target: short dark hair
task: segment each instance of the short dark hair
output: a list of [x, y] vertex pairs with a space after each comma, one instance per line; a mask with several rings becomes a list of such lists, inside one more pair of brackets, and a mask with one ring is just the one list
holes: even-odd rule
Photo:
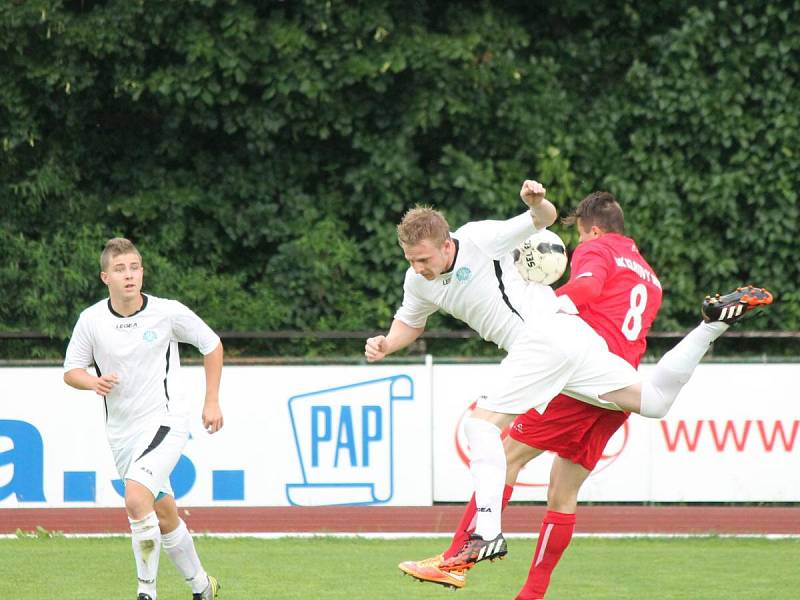
[[624, 216], [623, 211], [613, 194], [605, 191], [597, 191], [590, 194], [581, 201], [574, 211], [561, 220], [563, 224], [570, 225], [575, 224], [579, 219], [582, 226], [586, 229], [596, 226], [607, 233], [624, 233]]

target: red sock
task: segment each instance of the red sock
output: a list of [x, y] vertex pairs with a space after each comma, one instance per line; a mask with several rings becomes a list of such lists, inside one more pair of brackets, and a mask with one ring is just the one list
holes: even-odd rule
[[[474, 492], [466, 507], [455, 533], [450, 546], [444, 553], [444, 558], [447, 559], [454, 555], [468, 538], [475, 530], [475, 521], [477, 513], [475, 499]], [[502, 505], [501, 510], [506, 508], [513, 492], [513, 486], [505, 485], [503, 493]]]
[[551, 574], [571, 540], [575, 525], [576, 515], [551, 511], [547, 511], [543, 519], [536, 548], [528, 577], [516, 600], [530, 600], [543, 598], [549, 584]]

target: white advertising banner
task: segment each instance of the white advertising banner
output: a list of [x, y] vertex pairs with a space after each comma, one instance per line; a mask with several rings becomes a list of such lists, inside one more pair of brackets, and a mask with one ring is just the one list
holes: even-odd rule
[[[186, 506], [260, 505], [264, 506], [352, 504], [431, 505], [432, 487], [431, 472], [430, 369], [424, 365], [406, 366], [335, 366], [225, 367], [220, 394], [225, 422], [223, 429], [212, 436], [204, 431], [200, 420], [205, 378], [201, 367], [184, 367], [180, 372], [193, 407], [191, 437], [170, 479], [176, 496]], [[0, 368], [0, 507], [122, 506], [122, 489], [105, 437], [103, 400], [91, 392], [73, 390], [63, 383], [61, 370], [56, 368]]]
[[[579, 501], [727, 502], [733, 501], [800, 502], [800, 364], [701, 364], [665, 419], [655, 420], [633, 415], [608, 443], [602, 459], [581, 489]], [[434, 453], [434, 501], [466, 501], [472, 493], [472, 485], [468, 470], [469, 451], [463, 432], [463, 420], [469, 411], [470, 404], [486, 391], [495, 371], [493, 365], [440, 365], [435, 367], [433, 383]], [[546, 500], [548, 478], [553, 455], [545, 453], [532, 461], [521, 473], [513, 495], [514, 500]], [[645, 376], [654, 367], [645, 364], [641, 370]]]
[[[419, 365], [354, 366], [259, 366], [225, 367], [221, 393], [226, 426], [217, 434], [207, 435], [200, 422], [204, 383], [202, 367], [184, 367], [181, 372], [193, 408], [192, 435], [170, 479], [177, 498], [183, 506], [393, 505], [422, 506], [437, 501], [465, 501], [473, 491], [468, 469], [469, 451], [463, 432], [463, 421], [476, 397], [486, 392], [497, 370], [493, 364]], [[683, 502], [730, 501], [800, 502], [800, 364], [702, 364], [667, 417], [659, 421], [633, 415], [609, 442], [604, 456], [581, 490], [581, 501]], [[59, 368], [2, 368], [0, 380], [0, 507], [122, 506], [122, 488], [105, 439], [103, 401], [93, 393], [74, 390], [65, 385]], [[545, 501], [552, 454], [544, 454], [522, 471], [513, 499]]]

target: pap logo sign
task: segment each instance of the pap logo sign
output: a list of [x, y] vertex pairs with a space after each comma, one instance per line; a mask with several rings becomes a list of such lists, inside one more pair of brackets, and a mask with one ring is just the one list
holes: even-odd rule
[[394, 494], [394, 403], [400, 401], [412, 401], [414, 397], [413, 380], [407, 375], [398, 375], [308, 393], [291, 397], [287, 402], [300, 466], [302, 482], [286, 484], [286, 496], [290, 504], [302, 506], [337, 505], [369, 505], [389, 502]]

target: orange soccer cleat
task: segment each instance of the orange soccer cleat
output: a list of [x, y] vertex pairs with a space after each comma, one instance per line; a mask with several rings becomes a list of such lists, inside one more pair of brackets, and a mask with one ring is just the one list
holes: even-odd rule
[[420, 581], [434, 583], [455, 589], [459, 589], [464, 587], [466, 583], [466, 575], [464, 571], [445, 571], [440, 568], [444, 555], [440, 555], [419, 561], [404, 561], [398, 565], [400, 570]]

